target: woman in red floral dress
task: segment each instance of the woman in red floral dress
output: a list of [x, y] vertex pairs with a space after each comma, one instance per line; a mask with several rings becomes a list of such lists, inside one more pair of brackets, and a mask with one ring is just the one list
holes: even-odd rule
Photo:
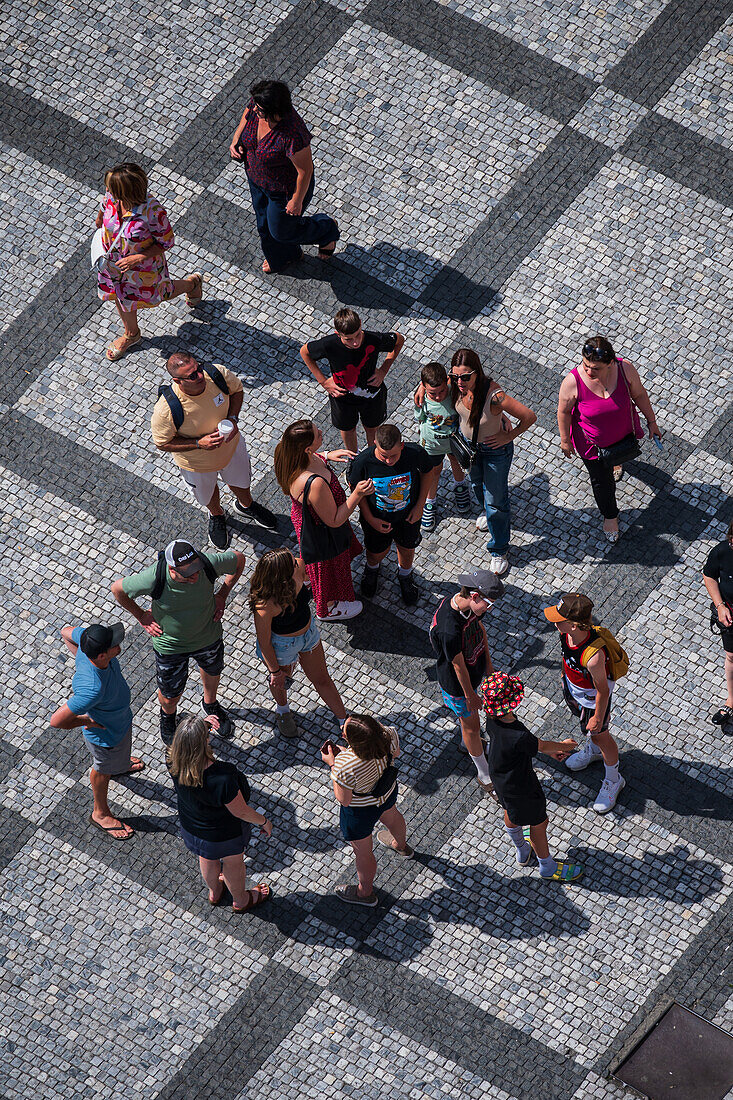
[[170, 280], [165, 254], [174, 244], [174, 235], [165, 210], [148, 192], [148, 177], [141, 167], [130, 162], [114, 166], [105, 176], [106, 193], [97, 215], [96, 226], [103, 229], [103, 243], [114, 265], [111, 271], [98, 274], [98, 294], [101, 299], [114, 301], [124, 326], [124, 335], [112, 341], [107, 350], [108, 360], [117, 360], [141, 340], [137, 317], [138, 309], [154, 306], [185, 293], [187, 304], [194, 307], [201, 299], [203, 278], [199, 272], [177, 281]]
[[[319, 455], [318, 450], [323, 441], [323, 434], [311, 420], [299, 420], [287, 428], [275, 450], [275, 473], [282, 491], [291, 497], [291, 516], [299, 541], [301, 536], [303, 506], [302, 499], [306, 484], [311, 475], [316, 475], [309, 490], [307, 506], [315, 523], [334, 528], [343, 526], [357, 507], [362, 498], [374, 491], [371, 481], [361, 481], [347, 499], [335, 473], [328, 464], [328, 460], [343, 462], [354, 456], [353, 452], [341, 449]], [[352, 619], [362, 611], [362, 604], [355, 599], [350, 562], [362, 552], [362, 547], [351, 529], [350, 546], [335, 558], [305, 565], [316, 603], [317, 619], [328, 621]]]

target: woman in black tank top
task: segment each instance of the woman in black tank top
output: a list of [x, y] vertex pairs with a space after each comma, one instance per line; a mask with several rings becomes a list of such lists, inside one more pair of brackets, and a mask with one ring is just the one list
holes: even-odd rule
[[270, 690], [276, 704], [275, 721], [279, 731], [285, 737], [298, 737], [298, 727], [289, 707], [287, 691], [296, 662], [300, 663], [307, 677], [341, 725], [347, 716], [340, 696], [328, 672], [317, 623], [312, 618], [310, 606], [310, 591], [304, 584], [306, 576], [304, 562], [285, 547], [265, 552], [258, 562], [251, 579], [249, 601], [255, 624], [257, 639], [257, 652], [268, 670]]

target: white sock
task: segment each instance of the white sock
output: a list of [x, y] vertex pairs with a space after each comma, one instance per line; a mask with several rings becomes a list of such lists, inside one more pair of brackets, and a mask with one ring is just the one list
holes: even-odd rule
[[290, 709], [289, 704], [281, 705], [277, 704], [276, 707], [276, 713], [281, 714], [288, 713]]
[[620, 779], [619, 766], [618, 761], [617, 764], [613, 766], [604, 763], [605, 771], [605, 778], [616, 784]]
[[380, 567], [381, 562], [374, 565], [371, 565], [367, 560], [366, 565], [366, 569], [374, 571], [377, 571]]
[[540, 875], [543, 877], [551, 877], [557, 870], [558, 866], [557, 861], [548, 855], [548, 857], [544, 859], [538, 857], [538, 859], [540, 870]]
[[430, 497], [426, 498], [425, 504], [432, 504], [436, 503], [436, 499], [435, 495], [434, 497]]
[[405, 569], [398, 565], [398, 572], [399, 576], [405, 577], [410, 575], [412, 571], [412, 566], [406, 569]]
[[479, 779], [486, 783], [490, 783], [490, 778], [487, 761], [484, 753], [482, 751], [481, 754], [476, 756], [470, 754], [476, 768]]
[[464, 485], [466, 480], [465, 476], [460, 479], [456, 479], [454, 474], [453, 478], [454, 484], [454, 486]]
[[522, 827], [510, 827], [505, 825], [505, 829], [513, 843], [517, 852], [517, 860], [524, 862], [528, 856], [530, 846], [524, 838]]

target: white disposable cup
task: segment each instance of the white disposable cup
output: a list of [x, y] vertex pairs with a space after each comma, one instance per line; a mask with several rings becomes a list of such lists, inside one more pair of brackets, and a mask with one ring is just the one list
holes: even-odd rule
[[221, 436], [226, 439], [234, 432], [235, 426], [233, 422], [227, 418], [218, 423], [218, 431]]

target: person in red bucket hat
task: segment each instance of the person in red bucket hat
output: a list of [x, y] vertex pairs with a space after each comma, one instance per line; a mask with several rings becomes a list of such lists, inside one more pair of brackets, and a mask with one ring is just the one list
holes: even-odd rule
[[555, 860], [550, 853], [547, 838], [548, 821], [545, 796], [532, 764], [532, 758], [540, 751], [562, 762], [578, 745], [572, 738], [561, 742], [538, 739], [513, 713], [525, 694], [521, 678], [497, 671], [482, 680], [479, 692], [486, 715], [486, 729], [489, 739], [487, 755], [489, 772], [496, 796], [504, 809], [505, 828], [516, 849], [516, 861], [521, 866], [528, 866], [536, 853], [541, 879], [566, 883], [576, 881], [583, 873], [582, 865]]

